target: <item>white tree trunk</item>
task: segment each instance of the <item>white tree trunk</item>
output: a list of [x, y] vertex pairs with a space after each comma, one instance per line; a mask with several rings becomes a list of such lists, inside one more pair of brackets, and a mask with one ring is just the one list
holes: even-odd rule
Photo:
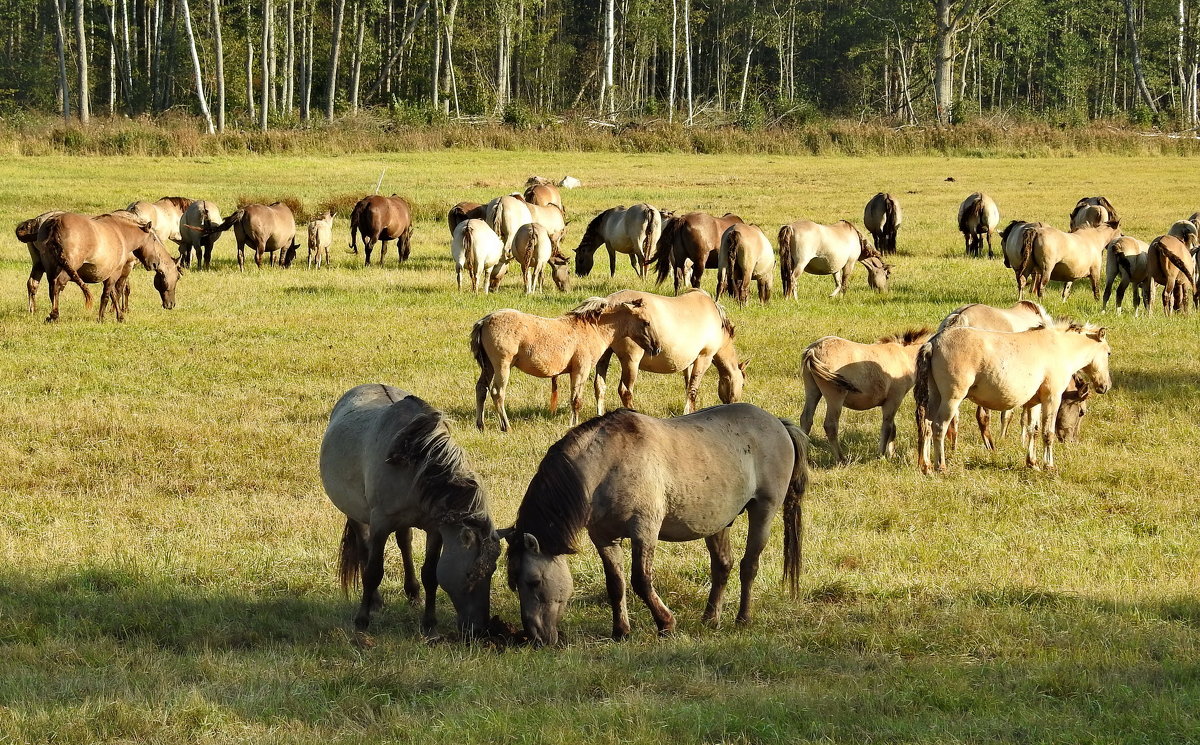
[[333, 120], [335, 107], [338, 65], [341, 43], [341, 37], [344, 18], [345, 0], [334, 0], [332, 42], [325, 113], [328, 120]]
[[693, 82], [690, 25], [690, 0], [684, 0], [684, 25], [686, 68], [686, 81], [687, 109], [688, 113], [687, 124], [691, 125], [694, 115]]
[[259, 122], [260, 130], [264, 132], [268, 129], [270, 73], [270, 36], [271, 0], [263, 0], [260, 71], [261, 78], [260, 83]]
[[85, 0], [75, 0], [75, 15], [76, 47], [78, 66], [79, 107], [80, 120], [82, 124], [87, 125], [90, 121], [90, 110], [88, 72], [87, 42], [85, 32]]
[[69, 120], [71, 116], [71, 110], [69, 84], [67, 75], [65, 29], [65, 19], [66, 9], [64, 0], [56, 0], [55, 5], [56, 37], [56, 53], [58, 58], [59, 78], [59, 91], [62, 113], [64, 120]]
[[211, 23], [213, 28], [217, 98], [216, 104], [216, 130], [223, 133], [225, 129], [225, 111], [226, 107], [225, 94], [225, 80], [221, 23], [219, 9], [219, 0], [210, 0]]
[[183, 21], [193, 68], [197, 96], [202, 115], [205, 120], [207, 132], [211, 135], [216, 131], [204, 91], [202, 70], [196, 44], [192, 25], [188, 0], [178, 0], [183, 17]]
[[671, 57], [668, 90], [668, 121], [673, 122], [675, 109], [677, 73], [678, 41], [677, 31], [678, 23], [678, 0], [672, 0], [671, 43]]

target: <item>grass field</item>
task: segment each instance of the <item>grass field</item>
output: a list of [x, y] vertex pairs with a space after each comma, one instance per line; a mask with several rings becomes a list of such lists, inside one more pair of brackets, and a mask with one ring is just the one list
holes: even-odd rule
[[[1079, 443], [1059, 448], [1057, 472], [1031, 472], [1013, 435], [991, 454], [966, 430], [948, 476], [923, 478], [913, 466], [911, 404], [902, 409], [899, 462], [875, 460], [878, 414], [846, 412], [842, 430], [854, 463], [834, 467], [816, 426], [801, 599], [793, 602], [780, 588], [780, 529], [764, 558], [753, 625], [701, 626], [709, 563], [702, 544], [665, 545], [658, 552], [657, 586], [680, 623], [672, 639], [657, 639], [647, 610], [631, 595], [633, 638], [612, 644], [600, 563], [590, 548], [572, 560], [577, 592], [564, 622], [565, 649], [496, 649], [418, 633], [418, 610], [404, 603], [393, 554], [383, 589], [388, 604], [365, 639], [352, 632], [353, 603], [336, 590], [333, 567], [342, 519], [320, 490], [315, 458], [329, 408], [347, 387], [379, 380], [413, 391], [447, 412], [489, 490], [498, 524], [508, 525], [541, 454], [568, 428], [566, 415], [545, 412], [547, 384], [516, 374], [508, 397], [514, 432], [472, 428], [475, 367], [466, 346], [471, 323], [499, 306], [553, 315], [592, 295], [641, 286], [626, 261], [612, 280], [593, 274], [569, 293], [525, 298], [512, 278], [491, 297], [455, 293], [442, 214], [452, 203], [509, 192], [532, 173], [578, 176], [585, 186], [564, 195], [574, 220], [565, 245], [573, 249], [588, 218], [604, 207], [644, 200], [664, 208], [736, 212], [768, 229], [800, 217], [861, 220], [862, 203], [879, 189], [898, 194], [906, 213], [889, 296], [871, 294], [860, 267], [848, 298], [831, 302], [829, 278], [806, 278], [799, 301], [731, 308], [743, 357], [752, 358], [746, 399], [780, 415], [797, 417], [803, 404], [797, 364], [804, 345], [827, 333], [865, 341], [904, 328], [932, 324], [964, 302], [1011, 303], [1015, 287], [1000, 261], [963, 260], [953, 215], [960, 200], [976, 188], [993, 194], [1004, 216], [1062, 222], [1078, 197], [1103, 192], [1120, 209], [1127, 232], [1147, 240], [1194, 211], [1193, 160], [1112, 158], [1017, 160], [443, 152], [392, 156], [199, 158], [10, 158], [0, 166], [0, 225], [55, 207], [96, 213], [169, 193], [208, 198], [227, 209], [237, 197], [298, 197], [308, 206], [370, 190], [385, 166], [384, 191], [410, 195], [421, 216], [408, 266], [363, 270], [344, 251], [346, 221], [335, 224], [334, 270], [235, 270], [231, 237], [217, 244], [218, 271], [185, 275], [174, 311], [161, 310], [147, 274], [136, 269], [130, 321], [98, 325], [69, 287], [59, 324], [47, 326], [44, 289], [35, 316], [25, 313], [26, 250], [10, 234], [0, 244], [0, 640], [0, 743], [389, 742], [1192, 742], [1200, 740], [1200, 472], [1196, 455], [1200, 349], [1197, 317], [1103, 316], [1083, 285], [1065, 305], [1048, 297], [1050, 311], [1108, 324], [1115, 389], [1093, 401]], [[637, 400], [645, 412], [666, 417], [682, 409], [678, 377], [641, 376]], [[492, 611], [517, 622], [518, 605], [499, 575]], [[702, 398], [717, 402], [712, 371]], [[443, 595], [441, 629], [453, 624]]]

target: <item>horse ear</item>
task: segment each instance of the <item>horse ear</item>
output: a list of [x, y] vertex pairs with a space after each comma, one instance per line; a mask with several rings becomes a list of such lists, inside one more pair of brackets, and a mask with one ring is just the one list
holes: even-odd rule
[[1102, 327], [1097, 330], [1096, 335], [1096, 341], [1103, 341], [1106, 339], [1107, 331], [1106, 327]]
[[631, 309], [639, 309], [644, 307], [644, 302], [642, 299], [638, 298], [621, 304]]
[[541, 554], [540, 546], [536, 537], [529, 533], [523, 533], [522, 538], [523, 544], [526, 551], [532, 554]]

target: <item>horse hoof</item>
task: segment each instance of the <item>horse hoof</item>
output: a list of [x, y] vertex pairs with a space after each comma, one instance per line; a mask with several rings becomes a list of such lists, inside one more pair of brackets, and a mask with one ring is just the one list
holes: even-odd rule
[[369, 617], [365, 615], [357, 615], [354, 620], [354, 624], [357, 631], [366, 631], [369, 626]]

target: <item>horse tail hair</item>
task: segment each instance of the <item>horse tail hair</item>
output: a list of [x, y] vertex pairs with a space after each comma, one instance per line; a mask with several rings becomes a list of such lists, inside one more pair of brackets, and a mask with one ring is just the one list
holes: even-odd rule
[[890, 194], [885, 196], [884, 201], [884, 226], [889, 233], [894, 233], [896, 229], [896, 210], [897, 204], [894, 198], [893, 199]]
[[923, 467], [927, 465], [924, 461], [925, 449], [931, 435], [928, 416], [929, 392], [929, 381], [931, 368], [932, 342], [926, 342], [918, 352], [915, 376], [914, 391], [918, 462]]
[[360, 230], [359, 230], [362, 219], [362, 214], [367, 206], [365, 200], [360, 200], [355, 206], [352, 211], [350, 219], [350, 243], [349, 248], [357, 252], [357, 240]]
[[[741, 291], [742, 277], [738, 260], [738, 253], [743, 247], [741, 231], [734, 230], [729, 233], [727, 248], [725, 280], [728, 292], [740, 301], [741, 297]], [[737, 294], [733, 295], [736, 290]]]
[[1033, 257], [1035, 246], [1040, 242], [1040, 228], [1032, 227], [1026, 227], [1021, 237], [1021, 250], [1020, 259], [1015, 270], [1018, 278], [1024, 275], [1028, 270]]
[[237, 222], [241, 220], [245, 213], [245, 208], [239, 208], [218, 224], [214, 226], [208, 225], [204, 231], [208, 233], [213, 234], [224, 232], [234, 226]]
[[356, 587], [360, 584], [362, 562], [365, 556], [365, 550], [361, 533], [354, 521], [347, 517], [341, 541], [338, 574], [343, 593], [348, 594], [351, 587]]
[[802, 541], [803, 537], [803, 498], [808, 484], [808, 437], [790, 420], [780, 418], [781, 422], [787, 431], [792, 442], [795, 458], [783, 505], [784, 539], [783, 579], [792, 597], [797, 597], [799, 590], [799, 576], [803, 567]]
[[656, 285], [661, 285], [671, 272], [674, 259], [673, 255], [676, 236], [682, 223], [681, 218], [670, 218], [662, 227], [653, 263], [656, 271]]
[[482, 335], [485, 323], [489, 317], [486, 317], [476, 322], [472, 329], [470, 337], [470, 349], [475, 360], [481, 371], [481, 375], [490, 378], [494, 372], [492, 363], [484, 348], [482, 340]]
[[862, 393], [856, 386], [841, 374], [831, 369], [819, 356], [816, 349], [811, 346], [802, 354], [802, 370], [814, 378], [822, 380], [850, 393]]
[[794, 230], [790, 224], [781, 227], [777, 235], [780, 257], [780, 263], [783, 294], [785, 298], [790, 297], [793, 280], [794, 268], [794, 257], [792, 249], [792, 243], [794, 239]]
[[1127, 256], [1113, 245], [1110, 249], [1115, 255], [1117, 264], [1120, 272], [1124, 273], [1132, 282], [1133, 276], [1133, 271], [1132, 266]]
[[1175, 265], [1178, 270], [1183, 274], [1194, 293], [1195, 291], [1195, 280], [1191, 270], [1184, 261], [1172, 252], [1160, 249], [1160, 253], [1165, 256], [1170, 263]]
[[503, 214], [502, 201], [497, 201], [494, 209], [488, 221], [489, 225], [498, 236], [501, 236], [501, 227]]
[[[85, 308], [89, 310], [93, 307], [93, 297], [85, 282], [75, 268], [64, 264], [60, 267], [67, 274], [68, 278], [80, 288], [84, 296]], [[60, 256], [62, 252], [62, 224], [60, 220], [54, 219], [47, 233], [46, 245]]]
[[[959, 231], [965, 234], [974, 233], [979, 233], [979, 226], [983, 223], [984, 217], [984, 199], [982, 194], [977, 193], [972, 195], [973, 199], [961, 212], [959, 216]], [[972, 219], [975, 223], [974, 230], [969, 227]]]
[[656, 245], [656, 241], [654, 237], [656, 232], [661, 235], [662, 224], [661, 223], [661, 216], [657, 209], [648, 206], [647, 215], [644, 225], [645, 235], [642, 248], [643, 250], [643, 265], [645, 266], [651, 257]]
[[476, 265], [476, 252], [473, 231], [470, 226], [463, 230], [461, 237], [464, 263], [474, 277]]

